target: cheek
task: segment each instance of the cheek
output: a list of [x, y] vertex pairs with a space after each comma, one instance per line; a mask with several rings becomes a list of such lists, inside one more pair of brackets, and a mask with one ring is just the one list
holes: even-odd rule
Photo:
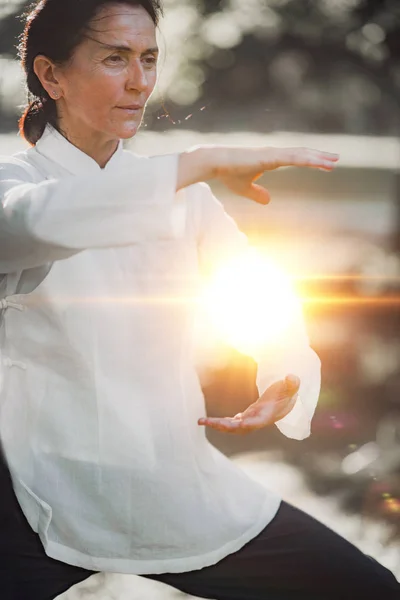
[[158, 76], [157, 71], [154, 71], [149, 74], [148, 83], [148, 95], [149, 97], [152, 93], [157, 83], [157, 80]]
[[115, 106], [124, 91], [125, 80], [122, 74], [105, 74], [101, 72], [93, 72], [88, 76], [77, 79], [77, 85], [71, 86], [71, 100], [78, 106], [86, 111], [101, 113], [107, 112], [111, 107]]
[[[100, 66], [95, 68], [82, 70], [78, 69], [67, 77], [67, 101], [72, 111], [79, 114], [87, 120], [94, 121], [102, 117], [108, 117], [112, 109], [119, 104], [121, 99], [125, 99], [126, 95], [126, 86], [129, 79], [124, 69], [111, 71], [102, 69]], [[153, 92], [157, 82], [157, 70], [152, 70], [147, 73], [147, 89], [144, 95], [147, 102]]]

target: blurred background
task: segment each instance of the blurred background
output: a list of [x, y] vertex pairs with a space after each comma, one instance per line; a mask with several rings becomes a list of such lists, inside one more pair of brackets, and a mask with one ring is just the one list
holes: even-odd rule
[[[266, 252], [292, 280], [303, 306], [312, 345], [322, 360], [323, 385], [310, 439], [299, 442], [287, 439], [275, 427], [242, 437], [208, 431], [210, 441], [270, 487], [277, 489], [286, 499], [318, 517], [400, 576], [400, 109], [400, 3], [395, 0], [164, 0], [165, 16], [161, 24], [159, 40], [162, 51], [159, 82], [141, 130], [128, 147], [141, 154], [158, 154], [177, 151], [202, 143], [312, 147], [341, 154], [341, 161], [333, 173], [287, 168], [265, 175], [261, 181], [272, 193], [272, 203], [266, 208], [232, 195], [226, 189], [211, 181], [212, 189], [254, 245]], [[17, 121], [27, 96], [16, 56], [16, 44], [23, 25], [18, 17], [28, 3], [0, 0], [0, 154], [10, 154], [26, 146], [17, 133]], [[210, 415], [235, 415], [257, 398], [254, 361], [231, 346], [209, 372], [203, 386]], [[112, 593], [112, 585], [128, 585], [124, 576], [109, 576], [101, 581], [104, 597]], [[157, 587], [160, 597], [167, 598], [166, 587]], [[127, 588], [116, 597], [132, 598]], [[151, 584], [145, 581], [143, 597]]]

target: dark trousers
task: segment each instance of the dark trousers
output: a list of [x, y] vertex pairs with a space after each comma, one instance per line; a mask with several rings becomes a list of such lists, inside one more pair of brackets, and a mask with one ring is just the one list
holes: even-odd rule
[[[163, 582], [192, 595], [218, 600], [400, 600], [400, 586], [391, 572], [374, 560], [360, 552], [357, 548], [307, 514], [283, 502], [275, 518], [259, 535], [237, 552], [228, 556], [215, 565], [187, 573], [151, 575], [145, 577]], [[12, 488], [9, 472], [1, 456], [0, 467], [0, 594], [1, 600], [51, 600], [92, 575], [93, 572], [59, 562], [47, 556], [38, 537], [29, 526], [19, 506]]]

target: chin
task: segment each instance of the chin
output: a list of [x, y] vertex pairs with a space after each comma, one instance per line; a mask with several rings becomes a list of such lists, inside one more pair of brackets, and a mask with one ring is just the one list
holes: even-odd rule
[[117, 133], [118, 138], [124, 140], [129, 139], [135, 136], [140, 126], [139, 125], [134, 128], [120, 128], [120, 129]]
[[133, 120], [129, 121], [129, 120], [119, 124], [116, 131], [117, 135], [120, 139], [129, 139], [135, 136], [142, 124], [142, 119], [138, 120]]

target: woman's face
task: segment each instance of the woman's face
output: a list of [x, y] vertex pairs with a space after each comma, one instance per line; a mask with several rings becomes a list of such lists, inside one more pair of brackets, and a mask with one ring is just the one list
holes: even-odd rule
[[54, 68], [61, 92], [61, 99], [57, 103], [61, 125], [85, 135], [91, 134], [106, 139], [127, 139], [135, 135], [142, 121], [146, 104], [156, 84], [158, 53], [156, 39], [156, 28], [150, 16], [142, 6], [133, 7], [125, 4], [113, 4], [103, 8], [91, 23], [87, 38], [77, 47], [71, 60], [64, 66]]

